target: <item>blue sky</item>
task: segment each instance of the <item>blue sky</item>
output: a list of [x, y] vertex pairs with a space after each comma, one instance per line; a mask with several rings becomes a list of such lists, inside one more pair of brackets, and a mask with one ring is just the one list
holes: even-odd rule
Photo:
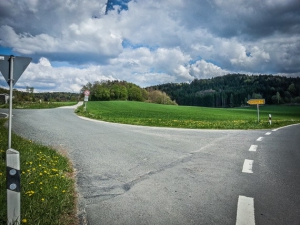
[[[271, 74], [285, 76], [300, 76], [300, 66], [299, 62], [300, 48], [300, 0], [267, 0], [263, 1], [235, 0], [222, 1], [218, 0], [166, 0], [162, 1], [128, 0], [77, 0], [70, 1], [51, 0], [12, 0], [10, 1], [0, 1], [0, 54], [9, 55], [11, 54], [33, 58], [32, 62], [21, 77], [15, 87], [19, 89], [24, 89], [28, 86], [34, 87], [36, 92], [51, 91], [63, 91], [78, 92], [85, 83], [98, 81], [118, 79], [135, 83], [141, 87], [170, 82], [189, 82], [194, 79], [209, 78], [230, 73], [261, 74]], [[5, 87], [6, 84], [1, 76], [0, 85]]]

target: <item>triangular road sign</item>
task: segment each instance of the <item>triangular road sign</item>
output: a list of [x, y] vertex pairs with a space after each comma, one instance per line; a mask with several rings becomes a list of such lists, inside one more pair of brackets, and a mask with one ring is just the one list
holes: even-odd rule
[[[16, 84], [16, 83], [29, 64], [33, 58], [25, 57], [14, 56], [13, 63], [13, 85]], [[9, 69], [10, 65], [10, 58], [11, 56], [4, 55], [0, 55], [0, 71], [7, 82], [9, 85], [10, 76], [9, 72], [10, 73]]]

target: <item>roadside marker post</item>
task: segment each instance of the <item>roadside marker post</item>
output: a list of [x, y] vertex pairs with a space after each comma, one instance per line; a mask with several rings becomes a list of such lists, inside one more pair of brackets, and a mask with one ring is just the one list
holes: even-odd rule
[[14, 56], [0, 55], [0, 70], [3, 76], [7, 82], [10, 88], [9, 103], [9, 116], [8, 139], [8, 149], [6, 152], [6, 175], [7, 197], [7, 224], [20, 224], [21, 220], [21, 212], [20, 193], [21, 189], [20, 174], [20, 159], [19, 152], [11, 148], [11, 140], [12, 118], [12, 109], [13, 87], [14, 85], [28, 66], [32, 59], [28, 57], [22, 57]]
[[257, 110], [258, 122], [260, 121], [259, 114], [259, 105], [264, 105], [265, 103], [265, 99], [251, 99], [247, 101], [248, 104], [253, 105], [257, 105]]

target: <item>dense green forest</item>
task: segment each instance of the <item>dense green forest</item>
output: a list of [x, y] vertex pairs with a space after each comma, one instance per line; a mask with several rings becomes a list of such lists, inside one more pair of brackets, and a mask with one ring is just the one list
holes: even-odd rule
[[166, 93], [157, 90], [153, 90], [147, 91], [147, 90], [136, 85], [132, 83], [124, 81], [112, 80], [114, 81], [100, 81], [102, 82], [97, 81], [92, 84], [90, 82], [83, 86], [81, 90], [81, 95], [86, 90], [90, 90], [90, 101], [101, 101], [118, 100], [139, 101], [143, 101], [160, 104], [165, 104], [172, 105], [176, 104], [170, 97], [166, 95]]
[[266, 104], [278, 104], [293, 103], [300, 104], [300, 78], [291, 78], [283, 76], [263, 75], [253, 75], [229, 74], [224, 76], [216, 77], [209, 79], [196, 79], [190, 83], [169, 83], [148, 87], [147, 90], [159, 90], [164, 92], [180, 105], [215, 107], [233, 107], [245, 105], [249, 99], [257, 99], [261, 98], [265, 99]]
[[[97, 81], [93, 83], [88, 83], [82, 87], [80, 93], [52, 92], [34, 93], [34, 87], [27, 87], [25, 91], [14, 90], [13, 94], [15, 103], [24, 101], [33, 102], [53, 102], [76, 101], [83, 100], [85, 90], [90, 90], [90, 101], [126, 100], [133, 101], [143, 101], [161, 104], [175, 104], [193, 106], [218, 107], [234, 107], [246, 105], [248, 100], [261, 98], [265, 99], [266, 104], [300, 104], [300, 77], [294, 78], [282, 76], [264, 75], [255, 75], [229, 74], [224, 76], [216, 77], [209, 79], [196, 79], [189, 83], [169, 83], [143, 88], [131, 83], [124, 81]], [[0, 88], [0, 93], [9, 93], [9, 90]]]

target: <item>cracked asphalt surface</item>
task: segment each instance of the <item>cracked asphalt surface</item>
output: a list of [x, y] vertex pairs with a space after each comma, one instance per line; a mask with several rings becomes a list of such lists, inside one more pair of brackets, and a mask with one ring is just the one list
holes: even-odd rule
[[98, 121], [93, 121], [75, 116], [73, 107], [37, 110], [13, 110], [13, 131], [26, 138], [66, 151], [77, 172], [77, 186], [80, 196], [81, 223], [87, 220], [88, 224], [96, 225], [101, 224], [140, 224], [235, 224], [238, 197], [245, 184], [244, 175], [240, 172], [249, 147], [257, 138], [267, 132], [262, 130], [249, 131], [245, 130], [200, 130], [146, 127], [117, 124]]

